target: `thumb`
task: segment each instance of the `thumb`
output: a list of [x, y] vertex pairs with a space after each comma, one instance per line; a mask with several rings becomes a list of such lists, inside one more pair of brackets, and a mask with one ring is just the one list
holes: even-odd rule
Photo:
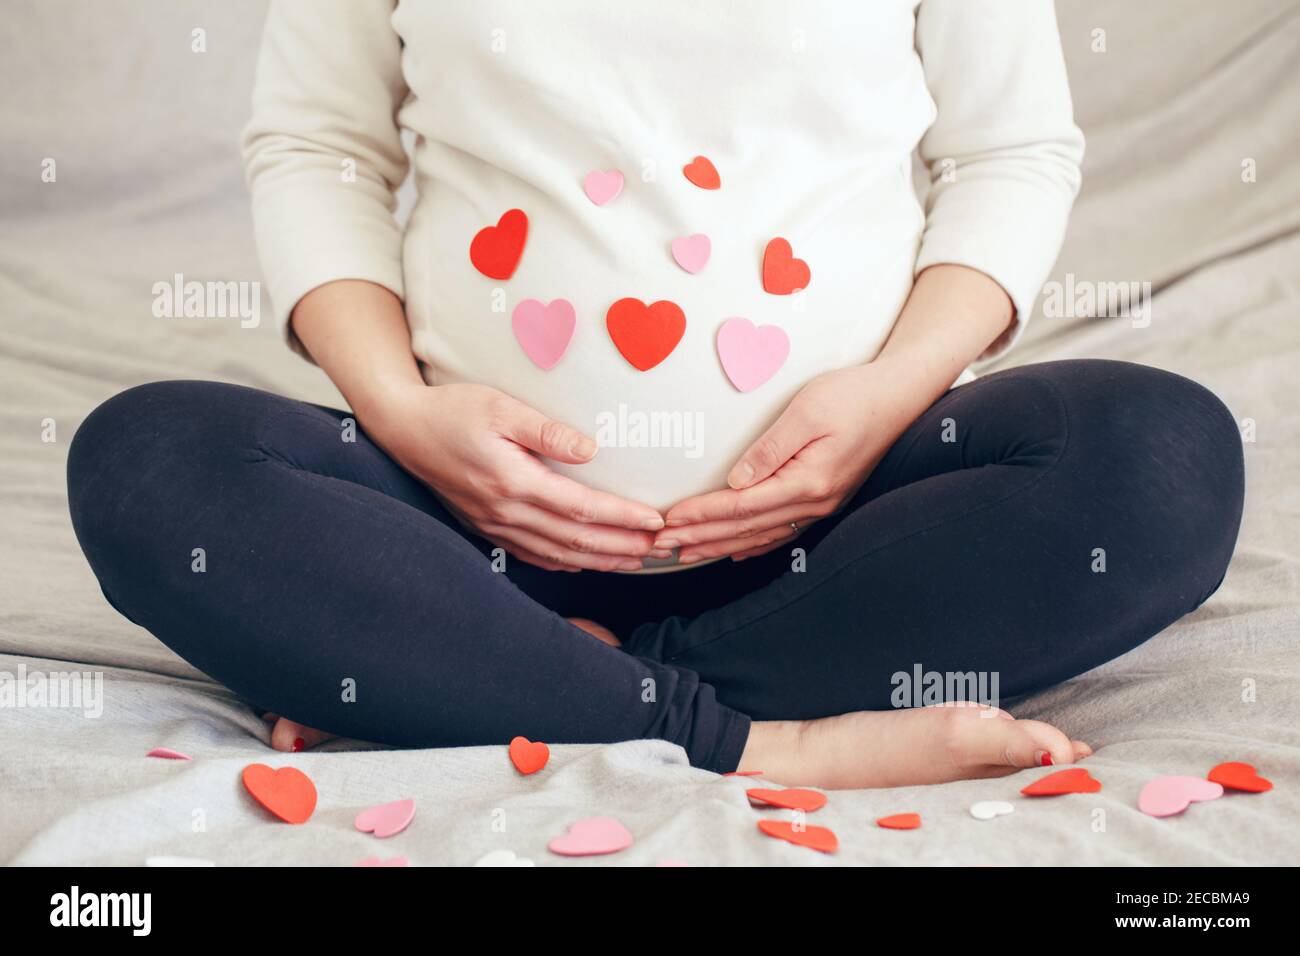
[[731, 488], [740, 490], [765, 479], [775, 472], [814, 438], [802, 415], [789, 406], [771, 427], [756, 441], [748, 449], [728, 474], [727, 481]]
[[514, 411], [502, 430], [507, 437], [521, 445], [549, 459], [571, 464], [582, 464], [593, 458], [597, 450], [596, 442], [575, 428], [551, 419], [521, 402], [516, 404]]

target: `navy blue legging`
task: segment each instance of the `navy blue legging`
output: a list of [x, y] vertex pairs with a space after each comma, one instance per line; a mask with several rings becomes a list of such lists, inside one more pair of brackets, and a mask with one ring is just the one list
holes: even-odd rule
[[[260, 706], [325, 731], [397, 746], [499, 745], [518, 734], [555, 743], [662, 738], [682, 745], [694, 765], [718, 771], [736, 769], [752, 719], [795, 719], [890, 707], [897, 672], [996, 673], [1003, 698], [1052, 685], [1126, 652], [1201, 604], [1218, 587], [1233, 551], [1243, 502], [1243, 453], [1235, 420], [1212, 392], [1178, 375], [1128, 363], [1082, 360], [1031, 365], [993, 374], [945, 393], [904, 433], [849, 504], [784, 547], [759, 558], [654, 575], [549, 572], [510, 558], [504, 573], [493, 570], [490, 543], [466, 532], [431, 492], [367, 439], [341, 440], [343, 413], [228, 384], [176, 380], [132, 388], [96, 408], [76, 433], [67, 470], [75, 532], [109, 602], [195, 666]], [[621, 650], [604, 644], [564, 619], [585, 616], [611, 627], [625, 642]]]

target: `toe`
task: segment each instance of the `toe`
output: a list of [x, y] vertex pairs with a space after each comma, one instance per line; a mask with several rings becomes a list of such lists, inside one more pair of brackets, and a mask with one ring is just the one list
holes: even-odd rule
[[270, 741], [273, 749], [283, 752], [298, 752], [314, 746], [335, 736], [284, 718], [279, 718], [273, 728]]

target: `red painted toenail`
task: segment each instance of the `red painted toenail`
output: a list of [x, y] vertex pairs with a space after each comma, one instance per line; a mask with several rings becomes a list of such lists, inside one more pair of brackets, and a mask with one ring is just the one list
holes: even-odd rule
[[1042, 766], [1049, 766], [1053, 765], [1053, 761], [1049, 752], [1044, 752], [1041, 759], [1040, 764]]
[[294, 740], [292, 748], [293, 752], [299, 752], [304, 750], [306, 746], [305, 739], [298, 737]]

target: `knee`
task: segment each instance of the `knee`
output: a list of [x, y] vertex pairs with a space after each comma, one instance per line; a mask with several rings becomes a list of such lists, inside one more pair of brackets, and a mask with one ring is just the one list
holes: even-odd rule
[[1234, 549], [1242, 513], [1244, 494], [1243, 450], [1237, 421], [1225, 405], [1210, 389], [1185, 377], [1156, 368], [1120, 362], [1080, 362], [1087, 400], [1071, 408], [1071, 435], [1078, 436], [1081, 453], [1104, 465], [1092, 475], [1098, 486], [1115, 492], [1113, 503], [1139, 534], [1146, 533], [1153, 561], [1163, 554], [1173, 567], [1184, 567], [1187, 584], [1204, 600], [1221, 582]]
[[195, 391], [211, 383], [168, 381], [137, 386], [120, 393], [95, 408], [76, 431], [69, 450], [67, 466], [67, 488], [70, 516], [79, 541], [94, 565], [95, 544], [111, 534], [114, 528], [136, 522], [154, 495], [146, 483], [150, 475], [158, 473], [163, 449], [190, 428], [195, 403], [204, 399]]

